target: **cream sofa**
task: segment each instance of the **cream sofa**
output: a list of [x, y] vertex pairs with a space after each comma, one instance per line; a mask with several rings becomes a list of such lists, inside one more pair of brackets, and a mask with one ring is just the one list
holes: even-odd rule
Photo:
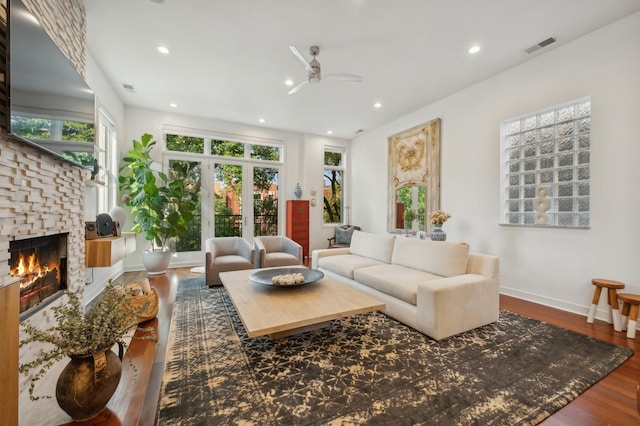
[[429, 241], [388, 234], [377, 234], [355, 231], [349, 248], [314, 250], [312, 254], [312, 268], [322, 271], [325, 275], [370, 295], [386, 304], [385, 314], [437, 340], [497, 321], [499, 314], [499, 262], [497, 257], [469, 252], [469, 245], [462, 243]]

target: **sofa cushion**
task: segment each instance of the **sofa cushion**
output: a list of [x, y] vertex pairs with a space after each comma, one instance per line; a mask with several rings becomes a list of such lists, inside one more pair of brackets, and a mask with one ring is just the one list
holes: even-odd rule
[[353, 233], [355, 229], [353, 225], [345, 228], [339, 226], [335, 228], [335, 244], [345, 244], [350, 245]]
[[318, 267], [323, 268], [350, 279], [354, 279], [354, 271], [360, 268], [381, 264], [382, 262], [369, 258], [351, 254], [342, 254], [322, 257], [318, 260]]
[[391, 263], [416, 269], [445, 277], [466, 274], [469, 251], [469, 246], [465, 243], [445, 242], [439, 241], [421, 240], [413, 238], [396, 238]]
[[358, 269], [354, 271], [354, 277], [356, 281], [382, 292], [390, 295], [413, 305], [417, 305], [417, 283], [442, 277], [422, 271], [397, 265], [385, 264], [377, 265]]
[[264, 264], [260, 267], [274, 267], [281, 266], [298, 265], [302, 264], [299, 258], [290, 254], [283, 252], [276, 252], [272, 253], [266, 253], [265, 255]]
[[214, 263], [217, 268], [231, 268], [226, 270], [232, 270], [236, 267], [239, 269], [243, 269], [243, 267], [248, 265], [253, 267], [254, 265], [245, 258], [241, 256], [237, 255], [225, 255], [223, 256], [219, 256], [214, 259]]
[[377, 260], [381, 262], [390, 263], [392, 254], [395, 235], [373, 234], [355, 230], [351, 240], [350, 252], [353, 254]]

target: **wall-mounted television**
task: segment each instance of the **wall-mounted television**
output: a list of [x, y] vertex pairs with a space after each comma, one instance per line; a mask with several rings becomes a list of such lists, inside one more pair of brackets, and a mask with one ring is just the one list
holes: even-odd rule
[[92, 168], [95, 148], [95, 96], [85, 81], [41, 26], [37, 20], [20, 0], [9, 0], [8, 94], [9, 102], [9, 132], [14, 138], [44, 150], [54, 155], [81, 166]]

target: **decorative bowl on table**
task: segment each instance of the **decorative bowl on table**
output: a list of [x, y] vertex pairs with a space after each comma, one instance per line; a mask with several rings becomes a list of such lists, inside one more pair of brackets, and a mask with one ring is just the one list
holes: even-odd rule
[[283, 268], [278, 268], [262, 269], [255, 272], [250, 275], [250, 280], [258, 284], [269, 285], [279, 287], [296, 287], [312, 283], [319, 280], [325, 276], [321, 271], [319, 271], [303, 267], [285, 267]]

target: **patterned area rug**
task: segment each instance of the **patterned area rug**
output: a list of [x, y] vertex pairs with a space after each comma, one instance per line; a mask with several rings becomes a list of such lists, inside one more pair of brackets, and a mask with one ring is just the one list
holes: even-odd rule
[[536, 424], [572, 400], [631, 356], [634, 351], [511, 313], [501, 312], [499, 322], [437, 342], [380, 313], [367, 314], [334, 321], [327, 328], [275, 341], [265, 337], [249, 339], [224, 289], [205, 287], [203, 278], [188, 278], [180, 283], [173, 315], [160, 402], [156, 422], [160, 425], [188, 424], [194, 425], [244, 424], [267, 425], [339, 425], [366, 424], [493, 425]]

